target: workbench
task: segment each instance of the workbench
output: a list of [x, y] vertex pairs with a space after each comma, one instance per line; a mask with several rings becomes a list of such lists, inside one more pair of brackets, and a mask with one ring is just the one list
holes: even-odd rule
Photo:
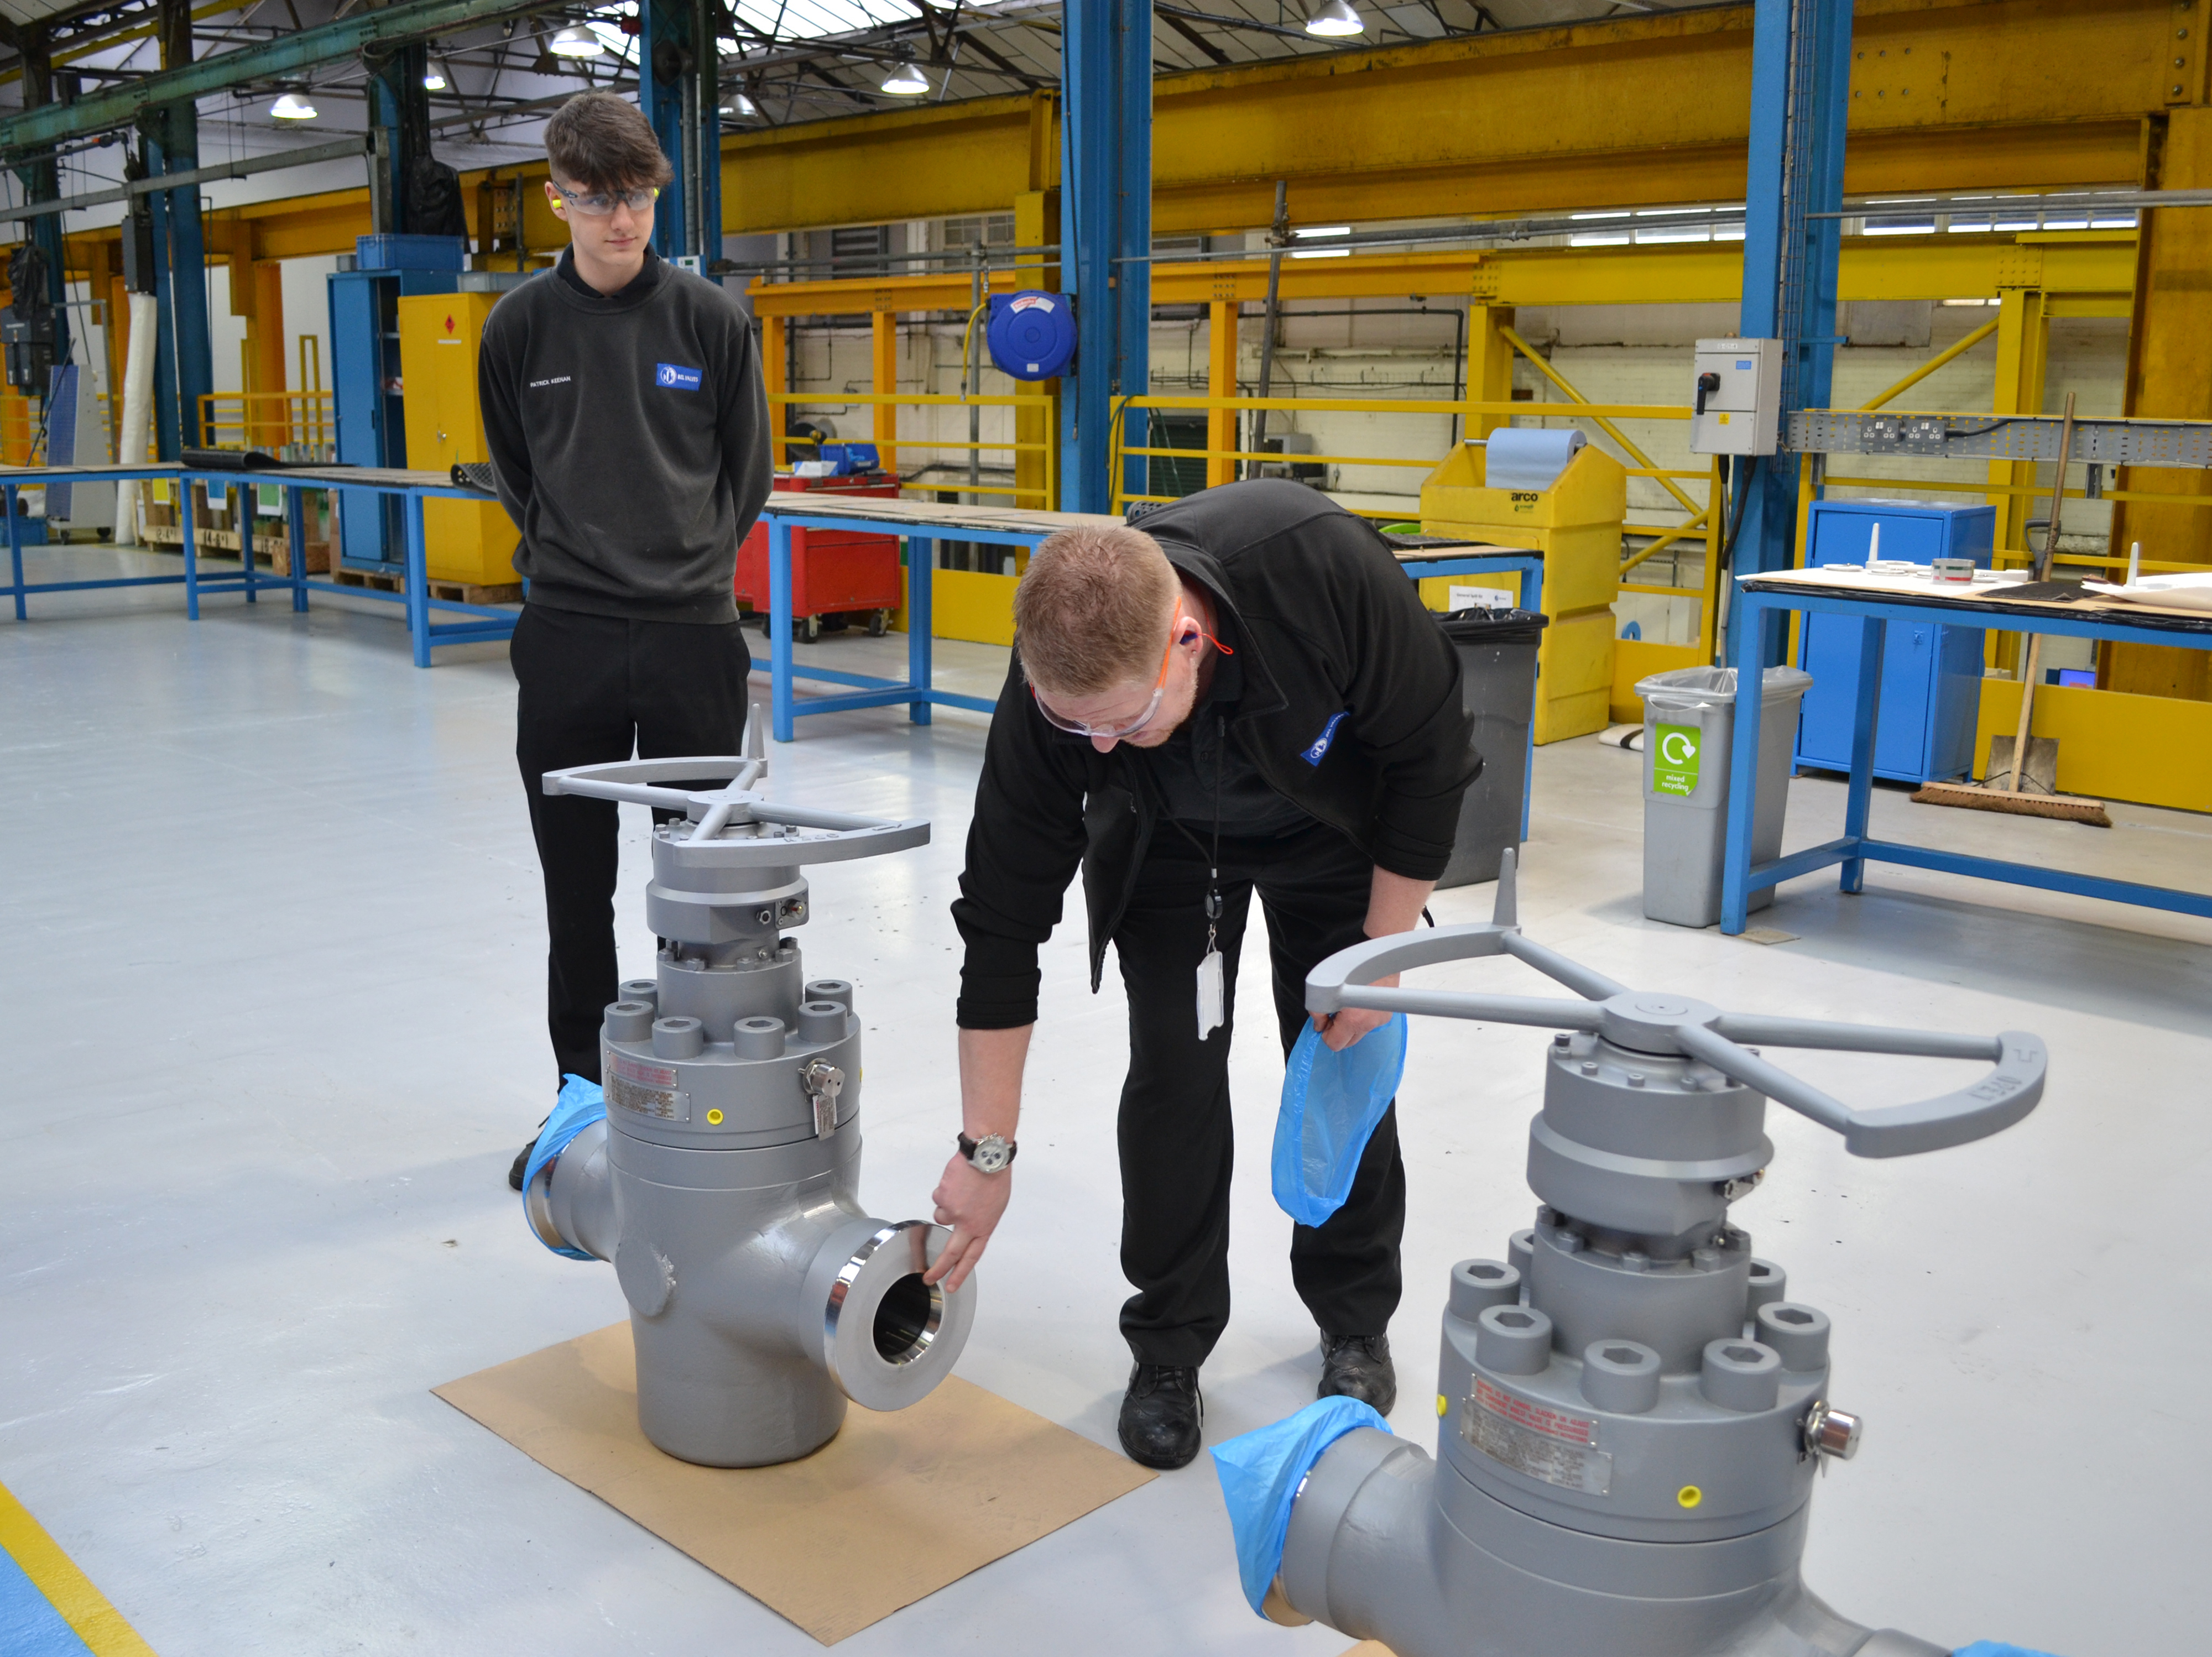
[[[1848, 565], [1742, 578], [1737, 584], [1739, 661], [1723, 869], [1722, 932], [1742, 933], [1752, 893], [1833, 865], [1841, 866], [1840, 888], [1848, 894], [1862, 891], [1867, 862], [1885, 862], [2212, 918], [2212, 895], [1875, 838], [1869, 834], [1875, 731], [1887, 622], [1943, 624], [2212, 650], [2212, 612], [2160, 608], [2092, 597], [2073, 603], [2007, 599], [2000, 588], [1947, 591], [1919, 580], [1857, 574]], [[1844, 834], [1841, 837], [1762, 864], [1751, 863], [1762, 700], [1760, 676], [1754, 666], [1770, 611], [1857, 617], [1862, 626]]]
[[[241, 592], [252, 604], [264, 590], [288, 591], [295, 613], [307, 611], [311, 589], [404, 605], [416, 666], [428, 669], [435, 645], [510, 638], [517, 610], [432, 596], [427, 572], [422, 503], [430, 497], [484, 501], [483, 494], [458, 487], [447, 472], [391, 469], [301, 466], [257, 470], [236, 470], [161, 462], [82, 466], [0, 467], [0, 494], [4, 494], [11, 580], [0, 592], [12, 596], [16, 620], [27, 620], [27, 598], [32, 593], [174, 585], [184, 586], [188, 619], [199, 620], [199, 600], [204, 592]], [[18, 494], [22, 488], [102, 482], [178, 483], [183, 561], [182, 574], [32, 583], [24, 578]], [[405, 502], [406, 555], [402, 590], [397, 593], [311, 579], [306, 570], [302, 491], [342, 488], [400, 495]], [[250, 513], [240, 513], [241, 571], [213, 576], [201, 574], [191, 497], [193, 482], [227, 491], [258, 484], [286, 489], [289, 531], [289, 574], [257, 570]], [[431, 622], [433, 610], [460, 612], [471, 620], [442, 625]]]

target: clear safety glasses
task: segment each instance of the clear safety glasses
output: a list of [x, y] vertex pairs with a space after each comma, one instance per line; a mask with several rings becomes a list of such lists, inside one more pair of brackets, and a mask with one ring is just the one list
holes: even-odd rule
[[1176, 645], [1202, 638], [1225, 655], [1234, 653], [1214, 637], [1202, 630], [1179, 603], [1158, 677], [1145, 708], [1133, 718], [1117, 722], [1095, 724], [1073, 719], [1055, 712], [1031, 686], [1033, 701], [1046, 721], [1063, 731], [1087, 738], [1120, 740], [1133, 736], [1147, 726], [1158, 714], [1164, 699], [1168, 674]]
[[562, 189], [559, 203], [586, 216], [596, 218], [611, 215], [617, 206], [626, 206], [634, 212], [642, 212], [653, 206], [659, 192], [657, 187], [647, 187], [615, 192], [581, 192]]

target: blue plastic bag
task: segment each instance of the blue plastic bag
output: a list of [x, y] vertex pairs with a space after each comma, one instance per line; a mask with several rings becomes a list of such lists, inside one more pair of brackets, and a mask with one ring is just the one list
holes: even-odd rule
[[1398, 1089], [1406, 1061], [1408, 1022], [1402, 1012], [1341, 1052], [1328, 1049], [1310, 1020], [1295, 1044], [1287, 1064], [1273, 1150], [1271, 1184], [1278, 1205], [1299, 1223], [1319, 1227], [1346, 1201], [1369, 1139]]
[[2050, 1657], [2050, 1654], [2000, 1642], [1981, 1641], [1955, 1651], [1953, 1657]]
[[[523, 1187], [526, 1195], [543, 1164], [568, 1146], [583, 1129], [606, 1118], [606, 1107], [601, 1085], [571, 1073], [567, 1075], [554, 1108], [537, 1138], [526, 1165]], [[596, 1258], [579, 1249], [547, 1246], [556, 1253], [580, 1261]]]
[[1364, 1401], [1338, 1395], [1319, 1400], [1284, 1420], [1226, 1442], [1211, 1451], [1234, 1533], [1241, 1580], [1247, 1600], [1257, 1614], [1280, 1565], [1291, 1509], [1301, 1480], [1329, 1446], [1346, 1434], [1364, 1426], [1389, 1432], [1388, 1422]]

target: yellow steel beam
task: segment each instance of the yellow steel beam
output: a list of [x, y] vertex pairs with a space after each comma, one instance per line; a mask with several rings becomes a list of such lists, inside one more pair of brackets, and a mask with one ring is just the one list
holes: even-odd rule
[[[1295, 222], [1518, 213], [1581, 204], [1630, 205], [1740, 197], [1743, 186], [1749, 100], [1752, 8], [1723, 6], [1208, 70], [1159, 78], [1153, 89], [1154, 227], [1159, 234], [1234, 229], [1268, 222], [1275, 179], [1288, 179]], [[2144, 120], [2166, 108], [2173, 0], [1858, 0], [1845, 190], [1869, 193], [2136, 182]], [[1019, 191], [1041, 188], [1038, 99], [1016, 95], [737, 134], [725, 141], [725, 230], [736, 234], [1004, 209]]]
[[1903, 392], [1999, 331], [2001, 319], [1985, 323], [1925, 362], [1861, 407], [1859, 412], [1868, 412], [1881, 409]]

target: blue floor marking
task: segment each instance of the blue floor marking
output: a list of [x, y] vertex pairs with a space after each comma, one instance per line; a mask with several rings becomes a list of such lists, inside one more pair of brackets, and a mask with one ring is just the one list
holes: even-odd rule
[[93, 1657], [90, 1650], [9, 1554], [0, 1550], [0, 1657]]

